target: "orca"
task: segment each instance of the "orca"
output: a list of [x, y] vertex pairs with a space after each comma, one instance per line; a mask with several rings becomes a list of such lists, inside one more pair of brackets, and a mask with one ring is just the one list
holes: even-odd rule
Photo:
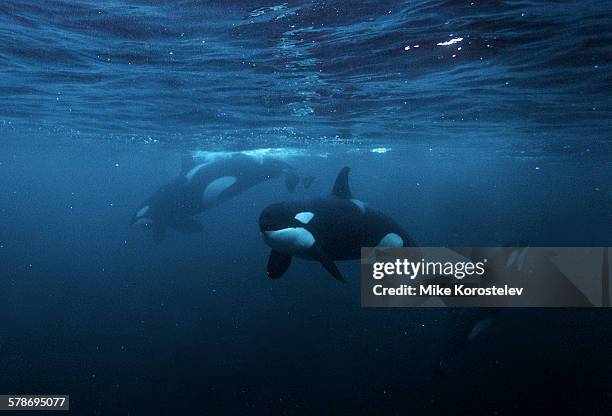
[[445, 348], [439, 360], [436, 372], [442, 372], [446, 371], [450, 361], [455, 359], [463, 352], [471, 347], [473, 343], [484, 338], [490, 331], [493, 326], [498, 324], [500, 320], [499, 314], [495, 311], [491, 311], [485, 309], [477, 311], [475, 316], [471, 317], [463, 318], [463, 322], [458, 325]]
[[344, 278], [336, 266], [335, 261], [360, 259], [362, 247], [396, 247], [413, 246], [411, 238], [395, 221], [361, 201], [353, 197], [348, 183], [349, 167], [344, 167], [337, 176], [331, 195], [325, 198], [311, 200], [276, 203], [265, 208], [259, 217], [259, 225], [263, 240], [272, 250], [268, 259], [267, 273], [270, 278], [280, 278], [290, 266], [293, 256], [307, 260], [320, 262], [333, 277], [343, 282]]
[[155, 192], [138, 207], [131, 221], [131, 226], [150, 228], [152, 232], [154, 242], [161, 242], [164, 238], [167, 226], [183, 233], [198, 233], [203, 231], [203, 225], [195, 220], [194, 216], [222, 203], [260, 183], [284, 176], [287, 189], [292, 193], [300, 181], [307, 189], [313, 181], [314, 177], [300, 177], [292, 166], [282, 160], [271, 157], [256, 157], [240, 152], [220, 154], [205, 158], [195, 158], [191, 156], [184, 158], [181, 174]]

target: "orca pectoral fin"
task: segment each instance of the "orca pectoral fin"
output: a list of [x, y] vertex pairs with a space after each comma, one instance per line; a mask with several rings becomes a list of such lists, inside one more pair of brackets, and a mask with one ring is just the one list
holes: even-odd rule
[[329, 273], [336, 279], [344, 283], [347, 282], [342, 275], [333, 261], [326, 254], [318, 244], [315, 244], [312, 248], [312, 254], [315, 260], [318, 260]]
[[322, 259], [320, 261], [324, 268], [336, 279], [344, 283], [346, 283], [346, 281], [338, 269], [334, 262], [328, 259]]
[[187, 217], [185, 218], [181, 218], [180, 220], [176, 220], [172, 225], [173, 228], [180, 232], [185, 233], [200, 233], [204, 231], [202, 224], [192, 218]]
[[288, 269], [291, 263], [292, 257], [278, 252], [272, 249], [268, 260], [267, 271], [268, 276], [273, 279], [280, 278]]
[[156, 244], [162, 242], [165, 237], [165, 226], [161, 224], [153, 224], [152, 229], [152, 234], [153, 240]]

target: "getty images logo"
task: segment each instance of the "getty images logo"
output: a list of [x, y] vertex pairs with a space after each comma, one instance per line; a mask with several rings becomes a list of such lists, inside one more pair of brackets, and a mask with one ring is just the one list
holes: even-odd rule
[[487, 259], [477, 262], [467, 261], [455, 262], [427, 261], [424, 259], [415, 262], [407, 259], [397, 259], [391, 262], [373, 262], [372, 276], [376, 281], [388, 276], [400, 276], [414, 279], [420, 276], [424, 277], [428, 276], [437, 277], [445, 276], [449, 277], [453, 277], [460, 280], [466, 277], [482, 277], [485, 273], [485, 266]]

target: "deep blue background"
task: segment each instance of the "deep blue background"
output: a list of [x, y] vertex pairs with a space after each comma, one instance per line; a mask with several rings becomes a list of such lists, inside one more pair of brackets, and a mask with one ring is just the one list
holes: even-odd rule
[[[420, 245], [495, 245], [528, 242], [533, 245], [610, 245], [612, 238], [612, 111], [609, 98], [612, 13], [609, 2], [412, 1], [408, 2], [186, 2], [3, 1], [0, 10], [0, 393], [69, 393], [76, 414], [168, 414], [177, 407], [184, 414], [293, 414], [460, 413], [485, 409], [489, 414], [577, 409], [583, 414], [602, 413], [610, 406], [611, 315], [605, 310], [507, 311], [487, 336], [457, 356], [441, 374], [436, 363], [456, 334], [489, 312], [474, 310], [362, 309], [359, 305], [358, 263], [348, 262], [339, 265], [350, 281], [341, 286], [316, 264], [296, 261], [283, 279], [271, 281], [264, 276], [268, 250], [259, 237], [256, 218], [269, 202], [328, 194], [338, 169], [350, 164], [352, 193], [401, 222]], [[148, 236], [127, 227], [134, 210], [145, 197], [179, 172], [180, 155], [191, 150], [237, 150], [272, 146], [304, 149], [291, 163], [317, 178], [311, 189], [290, 195], [279, 181], [263, 184], [202, 216], [205, 235], [170, 235], [157, 247]], [[437, 45], [458, 37], [464, 39], [452, 45]]]

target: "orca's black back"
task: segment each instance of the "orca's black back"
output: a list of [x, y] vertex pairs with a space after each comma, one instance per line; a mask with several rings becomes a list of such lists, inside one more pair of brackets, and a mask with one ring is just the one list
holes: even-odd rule
[[406, 232], [393, 220], [384, 214], [369, 207], [365, 208], [365, 212], [355, 203], [348, 199], [332, 197], [313, 201], [310, 208], [304, 207], [316, 214], [306, 227], [314, 235], [318, 246], [333, 260], [349, 260], [361, 258], [361, 247], [370, 247], [377, 246], [382, 239], [389, 233], [398, 234], [403, 240], [405, 246], [412, 243]]

